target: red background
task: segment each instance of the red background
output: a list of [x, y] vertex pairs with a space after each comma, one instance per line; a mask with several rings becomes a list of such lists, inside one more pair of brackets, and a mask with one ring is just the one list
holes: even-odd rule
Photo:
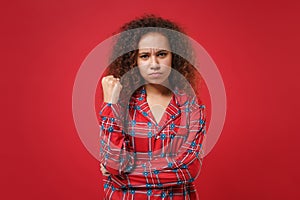
[[235, 0], [185, 1], [118, 1], [113, 0], [102, 2], [94, 0], [61, 1], [49, 0], [29, 0], [25, 1], [1, 1], [1, 85], [2, 125], [0, 178], [1, 182], [0, 199], [73, 199], [102, 199], [101, 177], [97, 160], [90, 155], [81, 142], [76, 131], [72, 114], [72, 90], [76, 74], [83, 60], [94, 47], [110, 36], [125, 22], [144, 13], [154, 13], [174, 20], [184, 26], [188, 34], [201, 44], [209, 53], [217, 65], [222, 75], [225, 85], [228, 103], [226, 122], [220, 139], [211, 153], [206, 157], [203, 168], [197, 183], [201, 200], [231, 200], [300, 199], [299, 188], [300, 184], [299, 127], [299, 73], [299, 53], [300, 41], [299, 16], [300, 4], [296, 1], [251, 1], [247, 2]]

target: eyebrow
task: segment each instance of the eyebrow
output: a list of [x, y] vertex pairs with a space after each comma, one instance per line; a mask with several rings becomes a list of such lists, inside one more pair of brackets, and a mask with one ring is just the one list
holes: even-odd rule
[[[145, 49], [139, 49], [139, 51], [142, 51], [138, 53], [140, 54], [145, 54], [150, 53], [149, 50]], [[161, 49], [155, 52], [156, 53], [165, 52], [169, 52], [169, 51], [165, 49]]]

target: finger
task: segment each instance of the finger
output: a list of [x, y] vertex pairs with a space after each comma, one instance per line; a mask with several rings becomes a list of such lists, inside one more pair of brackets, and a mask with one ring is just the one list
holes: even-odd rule
[[111, 175], [109, 174], [111, 173], [105, 172], [102, 171], [102, 175], [107, 176]]
[[123, 87], [120, 81], [118, 81], [118, 86], [122, 88]]
[[104, 76], [102, 80], [107, 81], [109, 81], [115, 79], [113, 76], [106, 76], [105, 78]]
[[110, 176], [110, 174], [103, 174], [103, 176]]
[[109, 173], [107, 171], [102, 169], [102, 171], [101, 169], [102, 174]]
[[108, 79], [121, 80], [119, 78], [115, 78], [114, 76], [107, 76], [104, 78]]
[[108, 82], [111, 86], [112, 85], [114, 81], [112, 80], [108, 80]]
[[101, 165], [100, 163], [100, 169], [102, 172], [105, 168], [102, 163]]
[[116, 78], [107, 78], [109, 79], [105, 79], [110, 83], [116, 83], [120, 81]]
[[105, 170], [106, 172], [106, 169], [104, 165], [102, 163], [101, 166], [101, 170]]
[[115, 87], [119, 88], [121, 86], [120, 81], [116, 80], [111, 80], [110, 82], [109, 80], [109, 85], [113, 87], [114, 88]]
[[105, 176], [109, 176], [110, 174], [107, 170], [103, 169], [102, 171], [101, 169], [102, 174]]

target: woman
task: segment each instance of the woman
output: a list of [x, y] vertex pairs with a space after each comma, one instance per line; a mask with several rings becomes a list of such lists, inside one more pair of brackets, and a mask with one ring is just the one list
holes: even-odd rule
[[[102, 80], [104, 101], [101, 107], [99, 118], [101, 142], [100, 156], [101, 170], [104, 176], [104, 187], [105, 199], [199, 199], [193, 183], [199, 174], [202, 163], [202, 145], [206, 129], [205, 106], [197, 102], [199, 97], [192, 92], [196, 89], [195, 79], [199, 79], [197, 72], [188, 60], [192, 60], [193, 54], [188, 42], [182, 35], [183, 31], [179, 26], [172, 22], [153, 15], [146, 15], [124, 25], [121, 29], [121, 34], [114, 47], [113, 61], [109, 67], [108, 74]], [[130, 47], [135, 50], [123, 51]], [[127, 53], [118, 56], [122, 51]]]

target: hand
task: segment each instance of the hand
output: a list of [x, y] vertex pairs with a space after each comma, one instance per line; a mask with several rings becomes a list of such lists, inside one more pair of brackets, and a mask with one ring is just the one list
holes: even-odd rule
[[105, 176], [110, 176], [110, 174], [103, 165], [104, 164], [100, 164], [100, 169], [104, 177]]
[[120, 83], [120, 79], [118, 78], [114, 78], [113, 75], [109, 75], [102, 78], [102, 85], [104, 97], [104, 102], [111, 103], [113, 104], [118, 102], [119, 97], [122, 87], [122, 86]]

